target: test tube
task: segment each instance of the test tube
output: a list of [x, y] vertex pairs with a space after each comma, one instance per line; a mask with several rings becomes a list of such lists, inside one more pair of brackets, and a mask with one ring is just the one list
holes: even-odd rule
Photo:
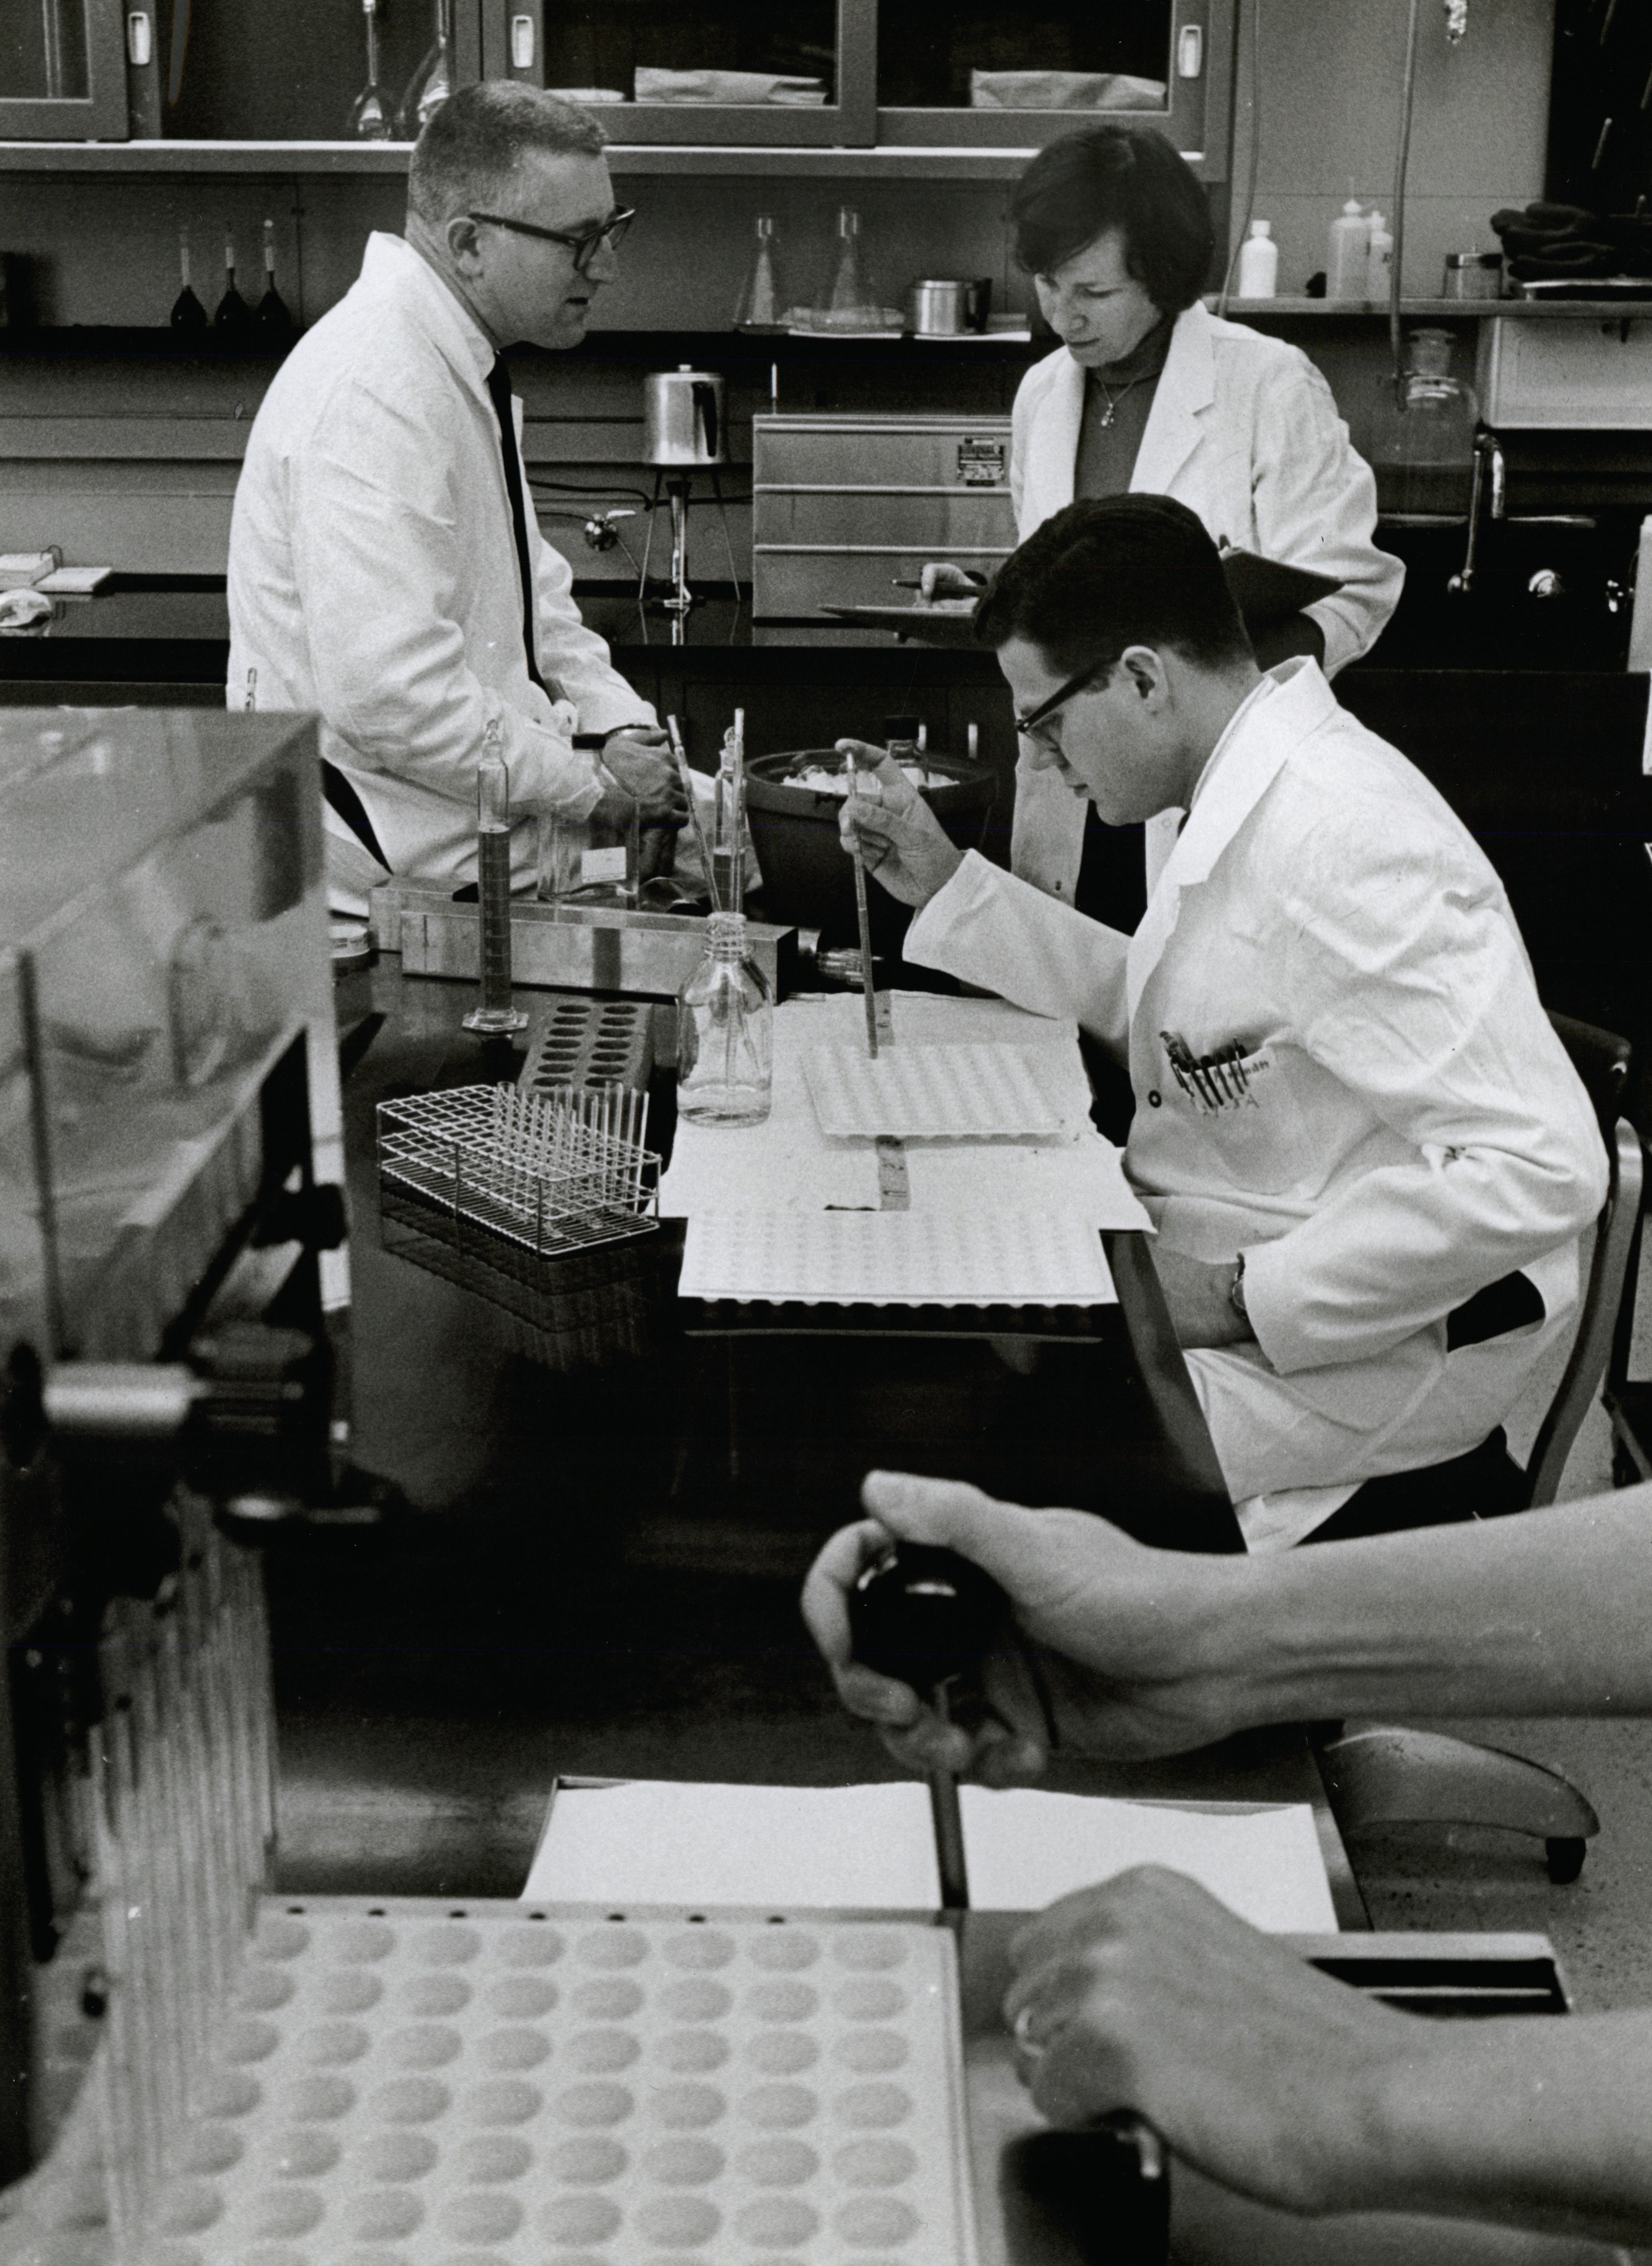
[[515, 1033], [527, 1027], [528, 1016], [512, 1005], [510, 911], [511, 831], [508, 772], [500, 750], [498, 719], [489, 720], [478, 770], [478, 882], [480, 954], [480, 986], [479, 1005], [463, 1018], [464, 1027], [485, 1035]]

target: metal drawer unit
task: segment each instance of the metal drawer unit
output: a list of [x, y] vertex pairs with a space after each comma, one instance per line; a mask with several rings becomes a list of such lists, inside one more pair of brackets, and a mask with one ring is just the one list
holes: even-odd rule
[[769, 620], [813, 617], [822, 605], [897, 603], [890, 587], [896, 579], [916, 578], [925, 561], [943, 559], [990, 573], [1016, 545], [1009, 481], [1011, 423], [1007, 415], [898, 414], [768, 414], [753, 419], [754, 618]]

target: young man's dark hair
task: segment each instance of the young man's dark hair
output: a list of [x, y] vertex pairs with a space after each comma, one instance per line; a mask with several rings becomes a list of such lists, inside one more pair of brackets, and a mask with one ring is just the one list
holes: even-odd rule
[[1010, 207], [1017, 259], [1034, 274], [1049, 274], [1104, 233], [1115, 229], [1122, 233], [1127, 269], [1166, 316], [1173, 316], [1191, 305], [1207, 283], [1214, 254], [1214, 234], [1206, 192], [1184, 160], [1161, 134], [1103, 123], [1049, 143], [1031, 163], [1017, 182]]
[[1014, 637], [1033, 644], [1064, 672], [1110, 669], [1129, 646], [1168, 647], [1210, 668], [1251, 657], [1251, 645], [1223, 570], [1218, 549], [1196, 515], [1185, 504], [1159, 494], [1132, 493], [1073, 503], [1042, 524], [1009, 558], [976, 610], [973, 634], [996, 651]]

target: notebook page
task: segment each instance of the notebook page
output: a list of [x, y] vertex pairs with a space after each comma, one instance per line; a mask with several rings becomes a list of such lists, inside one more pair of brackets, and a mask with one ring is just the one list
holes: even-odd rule
[[1254, 1926], [1272, 1932], [1334, 1932], [1338, 1925], [1311, 1810], [1306, 1804], [1274, 1806], [1251, 1814], [1219, 1814], [1028, 1789], [1000, 1791], [969, 1786], [961, 1789], [970, 1904], [979, 1910], [1040, 1910], [1059, 1897], [1140, 1864], [1158, 1864], [1187, 1874]]
[[935, 1909], [940, 1898], [927, 1793], [917, 1782], [820, 1788], [644, 1780], [610, 1787], [559, 1787], [523, 1894], [524, 1898], [569, 1901]]

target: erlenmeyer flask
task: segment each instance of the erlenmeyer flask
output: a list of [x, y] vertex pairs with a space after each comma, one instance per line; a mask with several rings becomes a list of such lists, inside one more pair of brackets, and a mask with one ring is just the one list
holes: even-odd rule
[[742, 293], [735, 319], [736, 328], [769, 330], [780, 327], [782, 302], [776, 274], [773, 255], [773, 218], [764, 215], [756, 220], [757, 244], [753, 264]]
[[353, 105], [347, 121], [347, 132], [351, 137], [372, 140], [387, 140], [391, 134], [390, 106], [378, 83], [377, 0], [362, 0], [367, 53], [367, 82]]
[[837, 214], [837, 247], [830, 281], [814, 310], [814, 320], [819, 326], [851, 329], [866, 328], [877, 318], [877, 311], [872, 306], [861, 269], [859, 215], [853, 208], [843, 207]]
[[451, 62], [451, 0], [436, 0], [436, 36], [405, 91], [398, 115], [398, 130], [402, 138], [413, 141], [436, 110], [447, 100], [454, 87]]

